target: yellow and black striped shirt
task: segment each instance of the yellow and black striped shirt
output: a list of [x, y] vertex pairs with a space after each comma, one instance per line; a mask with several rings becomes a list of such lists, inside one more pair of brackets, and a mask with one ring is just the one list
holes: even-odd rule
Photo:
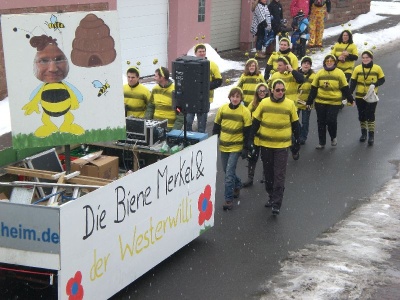
[[248, 107], [251, 102], [253, 101], [255, 93], [256, 93], [256, 88], [259, 83], [266, 83], [262, 74], [254, 75], [248, 75], [242, 74], [240, 78], [239, 79], [237, 86], [241, 88], [243, 91], [244, 97], [243, 101], [244, 101], [246, 107]]
[[292, 100], [285, 98], [282, 102], [278, 103], [272, 101], [271, 98], [265, 98], [258, 106], [256, 110], [253, 114], [253, 118], [257, 119], [260, 123], [260, 127], [257, 133], [259, 140], [259, 145], [263, 147], [272, 148], [286, 148], [292, 145], [292, 123], [299, 120], [296, 107]]
[[317, 97], [316, 95], [315, 101], [316, 103], [332, 105], [342, 105], [342, 94], [341, 89], [348, 85], [346, 78], [342, 70], [336, 68], [330, 71], [327, 71], [324, 69], [319, 70], [313, 80], [312, 85], [313, 86], [318, 88]]
[[138, 118], [144, 118], [146, 110], [147, 104], [150, 98], [150, 91], [143, 85], [139, 83], [136, 87], [131, 87], [127, 84], [123, 85], [124, 99], [124, 103], [126, 107], [127, 111], [127, 116], [132, 116]]
[[244, 139], [243, 132], [244, 127], [248, 127], [252, 124], [250, 111], [245, 106], [241, 105], [235, 109], [230, 109], [229, 104], [225, 104], [218, 109], [214, 122], [221, 126], [219, 146], [220, 151], [225, 152], [240, 152], [243, 148]]
[[[362, 65], [358, 65], [354, 70], [351, 79], [356, 81], [357, 82], [356, 91], [356, 98], [363, 98], [366, 94], [368, 91], [370, 85], [375, 83], [380, 79], [384, 78], [384, 74], [382, 69], [379, 65], [373, 64], [372, 68], [364, 68], [364, 70], [363, 71]], [[375, 93], [379, 92], [378, 91], [378, 87], [375, 87]]]

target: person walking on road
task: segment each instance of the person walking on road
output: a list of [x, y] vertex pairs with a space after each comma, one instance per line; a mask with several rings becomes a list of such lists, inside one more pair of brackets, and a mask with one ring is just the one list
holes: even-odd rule
[[[254, 138], [254, 142], [253, 147], [249, 149], [248, 162], [248, 179], [243, 184], [243, 188], [249, 187], [253, 185], [254, 176], [257, 162], [259, 157], [260, 152], [260, 148], [259, 139], [257, 135]], [[253, 100], [248, 107], [251, 113], [253, 113], [259, 105], [263, 99], [269, 96], [269, 90], [267, 84], [263, 82], [257, 85], [255, 94]]]
[[294, 135], [295, 145], [300, 150], [299, 135], [299, 123], [295, 102], [285, 97], [285, 84], [281, 79], [277, 79], [272, 84], [271, 93], [270, 97], [263, 99], [253, 114], [253, 119], [250, 137], [250, 142], [254, 143], [254, 137], [258, 135], [265, 178], [265, 188], [269, 198], [266, 207], [272, 207], [272, 215], [279, 215], [282, 204], [285, 187], [285, 179], [289, 148], [292, 144], [292, 135]]
[[348, 84], [354, 68], [355, 63], [358, 58], [358, 50], [356, 45], [353, 41], [352, 33], [348, 30], [344, 30], [340, 35], [337, 42], [334, 45], [331, 54], [335, 56], [337, 60], [337, 68], [342, 70], [345, 74]]
[[216, 115], [213, 128], [213, 134], [217, 134], [219, 137], [219, 148], [221, 155], [222, 166], [225, 174], [225, 190], [224, 194], [225, 200], [223, 207], [224, 210], [231, 210], [233, 207], [233, 200], [239, 196], [242, 185], [240, 178], [236, 174], [236, 168], [239, 157], [246, 158], [247, 156], [247, 148], [249, 135], [251, 127], [251, 117], [249, 109], [240, 103], [243, 101], [243, 92], [239, 87], [235, 87], [230, 90], [228, 97], [230, 101], [230, 103], [224, 105], [219, 108]]
[[260, 83], [265, 82], [264, 78], [259, 69], [258, 63], [256, 59], [252, 58], [246, 61], [244, 72], [239, 79], [237, 86], [241, 88], [244, 94], [244, 104], [247, 108], [253, 100], [256, 92], [256, 86]]
[[291, 51], [290, 44], [290, 40], [287, 38], [282, 38], [279, 42], [279, 51], [273, 53], [268, 59], [264, 73], [264, 78], [266, 82], [267, 82], [270, 77], [271, 74], [278, 71], [278, 61], [277, 63], [278, 58], [282, 56], [287, 58], [291, 65], [293, 69], [297, 70], [298, 66], [298, 59], [295, 54], [294, 55]]
[[372, 146], [374, 144], [375, 126], [375, 113], [377, 104], [376, 97], [371, 101], [366, 94], [371, 93], [378, 93], [378, 87], [384, 84], [385, 80], [385, 76], [382, 69], [379, 65], [373, 63], [373, 53], [367, 49], [361, 54], [362, 63], [355, 68], [351, 77], [350, 86], [350, 92], [353, 93], [356, 89], [356, 94], [355, 98], [358, 112], [358, 116], [361, 128], [361, 136], [359, 140], [361, 142], [365, 142], [367, 138], [367, 131], [368, 133], [368, 145]]
[[308, 136], [309, 128], [309, 122], [311, 113], [311, 109], [307, 109], [306, 103], [311, 89], [311, 85], [316, 74], [315, 73], [312, 68], [312, 59], [308, 56], [304, 56], [301, 61], [301, 65], [298, 71], [303, 74], [304, 78], [304, 82], [298, 86], [297, 99], [298, 114], [301, 119], [300, 144], [303, 145], [305, 144]]
[[349, 103], [353, 104], [354, 100], [352, 96], [345, 76], [342, 70], [338, 69], [336, 66], [337, 62], [335, 56], [329, 54], [325, 56], [323, 63], [323, 69], [318, 71], [311, 85], [310, 93], [306, 104], [308, 109], [311, 109], [315, 99], [315, 107], [317, 114], [318, 131], [319, 143], [316, 147], [316, 149], [324, 149], [326, 142], [326, 131], [327, 129], [331, 139], [331, 146], [337, 146], [337, 118], [342, 102], [342, 98], [345, 97]]

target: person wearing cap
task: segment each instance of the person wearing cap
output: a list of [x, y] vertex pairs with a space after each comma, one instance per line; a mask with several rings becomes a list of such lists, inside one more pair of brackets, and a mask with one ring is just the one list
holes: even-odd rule
[[300, 125], [301, 123], [300, 138], [300, 144], [304, 145], [307, 139], [309, 130], [309, 122], [311, 113], [311, 109], [307, 109], [306, 103], [311, 89], [311, 85], [316, 74], [315, 73], [312, 68], [312, 59], [308, 56], [304, 56], [301, 61], [298, 71], [303, 74], [304, 78], [304, 82], [298, 86], [297, 95], [297, 104], [299, 119], [301, 115], [301, 120]]
[[356, 96], [355, 96], [358, 113], [358, 116], [361, 128], [361, 136], [359, 140], [361, 142], [365, 142], [367, 138], [367, 131], [368, 133], [368, 145], [372, 146], [374, 144], [375, 122], [375, 111], [378, 102], [367, 102], [365, 98], [369, 90], [373, 89], [375, 93], [378, 93], [378, 87], [384, 84], [385, 80], [385, 76], [381, 67], [373, 62], [373, 53], [368, 50], [361, 53], [362, 64], [356, 66], [352, 74], [350, 84], [350, 91], [352, 94], [356, 90]]
[[308, 109], [311, 109], [315, 99], [315, 107], [317, 115], [318, 131], [319, 143], [316, 147], [316, 149], [324, 149], [326, 142], [326, 131], [328, 130], [331, 140], [331, 146], [337, 146], [337, 118], [342, 102], [343, 97], [346, 98], [349, 103], [353, 104], [354, 100], [352, 96], [345, 76], [342, 70], [338, 69], [336, 66], [337, 62], [335, 56], [329, 54], [325, 56], [323, 63], [323, 68], [317, 72], [311, 85], [311, 89], [306, 103]]
[[300, 131], [297, 110], [294, 102], [285, 97], [285, 84], [283, 80], [278, 79], [272, 82], [270, 97], [263, 99], [256, 109], [253, 113], [253, 119], [249, 142], [254, 144], [256, 135], [258, 137], [261, 150], [261, 156], [265, 178], [265, 188], [268, 195], [268, 200], [265, 206], [272, 207], [272, 215], [279, 215], [282, 204], [285, 187], [285, 181], [289, 147], [292, 147], [292, 136], [294, 136], [294, 145], [298, 151], [300, 150], [299, 135]]
[[[214, 62], [210, 60], [210, 80], [209, 97], [209, 101], [208, 105], [212, 104], [214, 97], [214, 90], [222, 85], [222, 76], [219, 69], [218, 65]], [[186, 119], [187, 131], [193, 131], [193, 125], [195, 114], [197, 117], [197, 131], [202, 133], [206, 133], [206, 127], [207, 123], [208, 113], [187, 113]], [[195, 56], [200, 58], [207, 59], [206, 54], [206, 44], [197, 44], [194, 49]]]
[[353, 41], [352, 33], [348, 30], [343, 30], [339, 37], [337, 42], [334, 45], [332, 51], [331, 49], [331, 54], [335, 56], [337, 60], [337, 68], [341, 69], [345, 74], [347, 80], [349, 83], [354, 67], [355, 63], [358, 58], [358, 50], [356, 45]]
[[150, 98], [150, 91], [143, 85], [139, 81], [139, 70], [135, 67], [129, 67], [127, 71], [127, 83], [123, 87], [125, 110], [126, 116], [131, 116], [137, 118], [144, 118], [146, 110], [147, 104]]
[[257, 57], [261, 58], [265, 58], [266, 56], [262, 51], [262, 47], [264, 43], [266, 34], [271, 30], [271, 18], [269, 10], [267, 4], [267, 0], [258, 0], [254, 6], [254, 2], [252, 6], [253, 16], [250, 31], [256, 38], [256, 49]]
[[310, 33], [310, 37], [308, 47], [322, 47], [322, 43], [324, 30], [324, 24], [331, 10], [331, 0], [310, 0], [309, 13], [309, 17], [310, 25], [309, 23]]
[[282, 56], [287, 58], [291, 65], [293, 69], [297, 70], [298, 66], [298, 58], [291, 51], [290, 45], [290, 41], [289, 39], [284, 37], [280, 39], [279, 44], [279, 51], [277, 52], [272, 53], [267, 62], [264, 74], [264, 78], [266, 82], [267, 82], [270, 77], [271, 73], [273, 73], [277, 71], [278, 61], [277, 63], [278, 58]]
[[256, 90], [256, 86], [260, 83], [265, 82], [264, 78], [259, 69], [258, 63], [256, 59], [252, 58], [246, 61], [244, 73], [241, 76], [238, 81], [237, 86], [241, 88], [244, 94], [244, 105], [247, 106], [253, 101]]
[[221, 106], [218, 110], [214, 121], [213, 134], [217, 134], [219, 137], [219, 148], [221, 155], [222, 166], [225, 174], [225, 189], [224, 193], [225, 201], [223, 205], [223, 210], [231, 210], [233, 207], [233, 200], [239, 196], [242, 185], [240, 178], [236, 174], [236, 166], [240, 155], [243, 159], [247, 157], [247, 149], [249, 134], [251, 127], [251, 114], [247, 107], [240, 104], [243, 100], [243, 91], [238, 87], [234, 87], [229, 92], [228, 97], [230, 102]]
[[[257, 162], [259, 157], [260, 152], [260, 148], [258, 136], [256, 135], [254, 138], [254, 142], [253, 147], [249, 148], [248, 163], [248, 179], [243, 184], [243, 188], [246, 188], [252, 186]], [[247, 106], [252, 114], [259, 105], [261, 101], [269, 96], [269, 89], [267, 84], [263, 82], [258, 84], [256, 88], [256, 92], [254, 95], [253, 101]], [[265, 178], [261, 182], [265, 182]]]
[[147, 105], [145, 116], [145, 119], [168, 120], [167, 126], [167, 130], [177, 129], [179, 130], [182, 128], [184, 119], [182, 112], [176, 112], [173, 107], [173, 103], [172, 98], [175, 87], [169, 76], [170, 76], [169, 70], [164, 67], [160, 67], [155, 70], [154, 80], [158, 83], [152, 89], [149, 101]]

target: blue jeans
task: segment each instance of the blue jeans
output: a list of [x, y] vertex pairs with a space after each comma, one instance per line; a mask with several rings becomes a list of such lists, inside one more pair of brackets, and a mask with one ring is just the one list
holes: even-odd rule
[[226, 202], [233, 201], [234, 197], [234, 189], [242, 189], [242, 184], [240, 178], [236, 174], [236, 168], [238, 160], [242, 152], [221, 152], [221, 158], [223, 170], [225, 173], [225, 190], [224, 194]]
[[[206, 129], [208, 113], [196, 113], [197, 117], [198, 129], [197, 131], [203, 133], [207, 132], [206, 131]], [[193, 124], [195, 116], [195, 113], [187, 113], [186, 117], [186, 121], [187, 131], [193, 131]], [[210, 104], [209, 102], [209, 106], [210, 108]]]
[[301, 113], [301, 123], [300, 140], [302, 141], [306, 141], [308, 136], [309, 130], [309, 122], [310, 118], [311, 110], [303, 110], [299, 109], [298, 112], [299, 119]]

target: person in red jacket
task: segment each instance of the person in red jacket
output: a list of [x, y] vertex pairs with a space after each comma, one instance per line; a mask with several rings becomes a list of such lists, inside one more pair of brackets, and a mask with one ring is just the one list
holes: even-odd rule
[[309, 5], [309, 0], [292, 0], [290, 6], [290, 13], [292, 18], [294, 18], [300, 10], [303, 11], [304, 14], [307, 19], [309, 14], [309, 9], [310, 3]]

